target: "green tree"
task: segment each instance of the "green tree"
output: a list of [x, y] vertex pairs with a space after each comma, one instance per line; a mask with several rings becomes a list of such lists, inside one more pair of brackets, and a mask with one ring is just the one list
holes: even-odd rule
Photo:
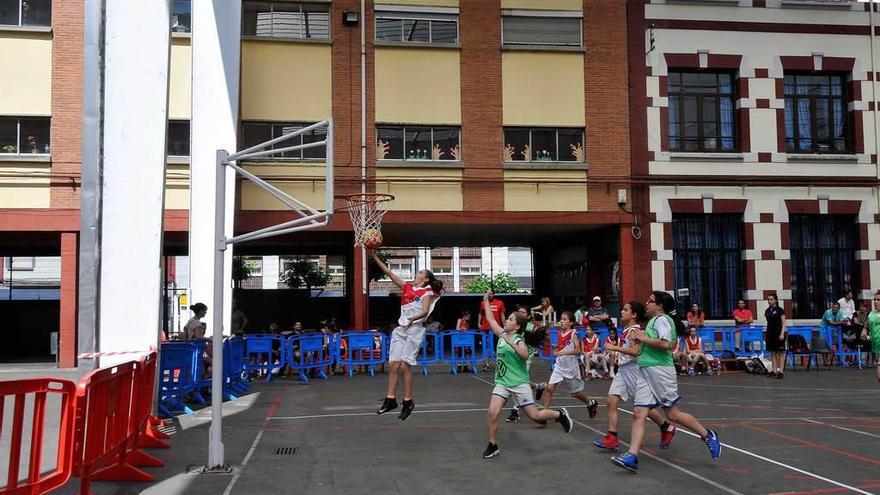
[[280, 278], [289, 288], [305, 288], [311, 294], [311, 288], [324, 288], [330, 281], [331, 277], [328, 269], [318, 266], [315, 260], [305, 256], [294, 256], [291, 260], [285, 262]]
[[485, 293], [491, 287], [498, 293], [513, 293], [519, 291], [519, 285], [517, 280], [508, 273], [496, 273], [493, 278], [485, 274], [482, 274], [467, 284], [466, 289], [467, 293]]
[[[368, 265], [368, 272], [369, 282], [377, 281], [381, 279], [385, 276], [383, 272], [379, 269], [378, 265], [374, 262], [368, 257], [367, 261]], [[381, 250], [375, 251], [375, 253], [380, 260], [387, 265], [388, 261], [388, 253]]]
[[236, 288], [240, 288], [241, 282], [251, 277], [257, 268], [256, 263], [247, 259], [243, 256], [233, 256], [232, 273], [232, 279]]

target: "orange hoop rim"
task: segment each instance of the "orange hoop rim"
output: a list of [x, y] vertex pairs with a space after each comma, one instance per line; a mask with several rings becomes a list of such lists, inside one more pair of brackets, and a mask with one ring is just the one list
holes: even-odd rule
[[389, 203], [395, 201], [395, 196], [387, 193], [355, 193], [357, 194], [340, 195], [334, 196], [338, 199], [343, 199], [348, 202], [347, 206], [337, 208], [336, 211], [346, 211], [358, 206], [369, 204]]

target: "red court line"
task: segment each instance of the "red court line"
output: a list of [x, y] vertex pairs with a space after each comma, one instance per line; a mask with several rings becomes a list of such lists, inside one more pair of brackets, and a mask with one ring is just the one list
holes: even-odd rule
[[[851, 490], [839, 487], [831, 488], [802, 491], [795, 491], [775, 492], [767, 495], [818, 495], [836, 493], [847, 492]], [[880, 484], [874, 483], [872, 484], [860, 485], [856, 487], [865, 490], [880, 487]]]
[[781, 438], [797, 443], [854, 459], [876, 465], [880, 465], [880, 460], [878, 460], [862, 456], [851, 452], [838, 449], [825, 445], [812, 442], [807, 440], [751, 425], [744, 422], [741, 426], [757, 431]]
[[277, 393], [275, 397], [274, 401], [267, 414], [265, 421], [268, 422], [274, 415], [281, 402], [281, 398], [280, 393]]

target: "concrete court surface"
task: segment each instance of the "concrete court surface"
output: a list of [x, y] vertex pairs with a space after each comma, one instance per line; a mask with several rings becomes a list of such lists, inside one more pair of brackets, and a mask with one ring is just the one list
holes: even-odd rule
[[[503, 454], [488, 461], [479, 456], [486, 445], [485, 409], [492, 386], [490, 373], [450, 375], [447, 368], [434, 366], [429, 377], [416, 377], [416, 413], [403, 423], [393, 414], [378, 416], [374, 413], [384, 392], [385, 375], [335, 376], [303, 385], [286, 376], [268, 384], [257, 380], [252, 394], [224, 404], [224, 437], [227, 461], [236, 467], [232, 474], [187, 474], [206, 461], [209, 408], [177, 419], [170, 427], [172, 449], [149, 451], [166, 461], [166, 467], [146, 469], [158, 478], [155, 484], [94, 483], [94, 494], [352, 494], [401, 493], [410, 494], [576, 492], [614, 493], [769, 494], [880, 493], [880, 387], [872, 370], [841, 369], [788, 373], [783, 381], [741, 374], [716, 377], [688, 377], [680, 379], [683, 407], [717, 430], [725, 447], [719, 460], [712, 462], [704, 443], [680, 430], [670, 450], [657, 451], [657, 429], [650, 425], [638, 475], [627, 473], [609, 462], [610, 454], [591, 445], [607, 429], [604, 407], [595, 420], [586, 420], [586, 409], [576, 400], [561, 397], [553, 403], [567, 407], [577, 421], [573, 433], [566, 435], [556, 423], [541, 429], [525, 418], [518, 424], [502, 423], [498, 442]], [[586, 388], [590, 395], [604, 398], [610, 381], [592, 380]], [[621, 415], [620, 437], [625, 442], [630, 435], [629, 405]], [[550, 372], [543, 362], [532, 370], [533, 379], [546, 379]], [[76, 493], [76, 478], [58, 493]]]

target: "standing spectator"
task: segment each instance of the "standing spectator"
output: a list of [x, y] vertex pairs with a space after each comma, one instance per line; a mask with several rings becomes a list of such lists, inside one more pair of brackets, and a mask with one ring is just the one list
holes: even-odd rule
[[767, 376], [771, 378], [783, 379], [784, 375], [786, 327], [784, 310], [779, 305], [778, 297], [774, 292], [767, 296], [768, 307], [765, 312], [765, 316], [767, 323], [765, 337], [766, 350], [771, 353], [772, 370]]
[[462, 331], [466, 331], [470, 329], [471, 321], [471, 312], [468, 310], [464, 310], [461, 314], [456, 323], [456, 330]]
[[705, 316], [699, 304], [695, 303], [687, 314], [688, 326], [690, 328], [695, 328], [698, 330], [704, 326], [705, 320]]
[[554, 318], [555, 309], [551, 303], [549, 297], [541, 297], [539, 305], [531, 308], [530, 311], [533, 319], [537, 321], [548, 322], [552, 322], [553, 316]]
[[855, 314], [856, 310], [856, 304], [854, 299], [852, 290], [847, 289], [843, 297], [838, 300], [837, 303], [839, 306], [842, 313], [844, 319], [848, 320], [852, 320]]
[[578, 301], [578, 308], [575, 312], [575, 321], [579, 323], [583, 322], [583, 317], [587, 311], [586, 303], [582, 301]]
[[739, 351], [742, 347], [742, 342], [741, 327], [751, 325], [754, 321], [754, 317], [751, 311], [747, 307], [745, 300], [739, 299], [737, 304], [737, 308], [733, 311], [732, 315], [735, 321], [735, 331], [734, 335], [735, 339], [735, 350]]
[[[840, 331], [843, 324], [843, 315], [840, 304], [838, 302], [834, 302], [831, 308], [826, 310], [822, 317], [820, 325], [825, 335], [832, 336], [833, 341], [837, 341], [837, 332]], [[843, 340], [850, 349], [854, 346], [855, 335], [851, 333], [843, 335]]]
[[586, 317], [582, 324], [590, 326], [594, 332], [599, 332], [601, 328], [608, 328], [610, 325], [610, 316], [608, 310], [602, 304], [602, 299], [598, 296], [593, 296], [592, 305], [587, 312]]
[[237, 301], [233, 300], [231, 320], [231, 325], [232, 333], [236, 335], [240, 335], [244, 334], [248, 323], [248, 320], [245, 314], [237, 305]]
[[208, 307], [203, 303], [197, 303], [189, 307], [194, 314], [194, 316], [185, 324], [183, 331], [183, 336], [185, 341], [200, 340], [206, 340], [205, 336], [206, 330], [206, 324], [200, 320], [205, 317]]
[[[481, 302], [478, 314], [478, 328], [482, 331], [488, 334], [492, 329], [488, 320], [485, 318], [483, 310], [485, 306], [493, 316], [495, 322], [504, 322], [506, 310], [504, 303], [499, 299], [495, 298], [495, 291], [491, 287], [487, 292], [487, 297]], [[487, 371], [491, 370], [488, 348], [487, 351], [483, 371]], [[497, 341], [497, 337], [490, 335], [494, 338], [488, 343], [494, 347], [494, 341]]]

